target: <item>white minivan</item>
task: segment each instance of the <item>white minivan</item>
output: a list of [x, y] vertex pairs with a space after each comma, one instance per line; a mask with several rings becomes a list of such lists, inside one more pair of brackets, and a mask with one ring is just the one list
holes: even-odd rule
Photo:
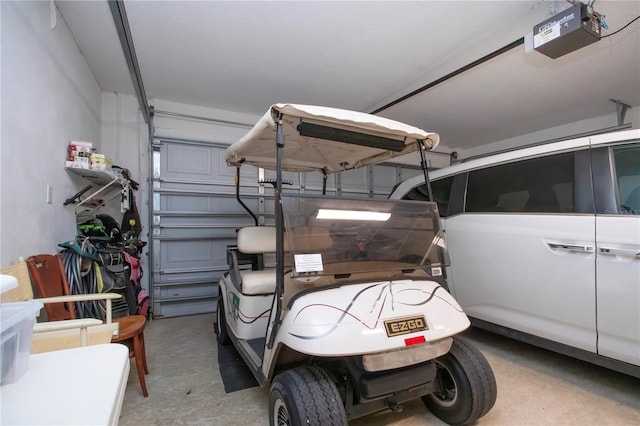
[[[625, 373], [640, 378], [640, 130], [636, 129], [523, 148], [459, 163], [430, 173], [433, 198], [437, 203], [448, 243], [451, 265], [446, 271], [449, 290], [462, 306], [474, 325]], [[429, 196], [422, 175], [401, 182], [391, 195], [392, 199], [428, 200]]]

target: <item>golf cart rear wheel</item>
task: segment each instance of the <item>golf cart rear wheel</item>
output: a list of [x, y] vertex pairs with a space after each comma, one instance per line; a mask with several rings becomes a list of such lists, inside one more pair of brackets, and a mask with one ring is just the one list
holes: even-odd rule
[[432, 394], [422, 397], [423, 403], [439, 418], [452, 425], [465, 425], [474, 422], [487, 413], [494, 405], [497, 395], [497, 388], [494, 374], [488, 362], [481, 352], [467, 340], [456, 336], [449, 352], [435, 360], [437, 368], [437, 384], [438, 390]]
[[285, 371], [276, 376], [271, 385], [269, 412], [271, 426], [296, 426], [307, 425], [311, 426], [338, 425], [347, 425], [345, 409], [339, 393], [335, 385], [326, 372], [320, 368], [307, 366]]
[[229, 345], [231, 342], [228, 333], [227, 329], [225, 313], [224, 308], [224, 303], [221, 294], [218, 298], [217, 304], [216, 321], [214, 326], [214, 330], [218, 341], [221, 345]]

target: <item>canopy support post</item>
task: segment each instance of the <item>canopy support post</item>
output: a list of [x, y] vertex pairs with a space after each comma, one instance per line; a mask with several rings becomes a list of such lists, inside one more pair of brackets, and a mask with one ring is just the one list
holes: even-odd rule
[[431, 185], [428, 174], [428, 164], [426, 158], [426, 152], [425, 154], [426, 149], [423, 140], [418, 141], [421, 160], [421, 166], [425, 180], [426, 185], [429, 198], [429, 201], [434, 201], [432, 192]]
[[326, 172], [326, 171], [323, 170], [323, 181], [322, 186], [323, 184], [322, 190], [322, 194], [323, 196], [326, 195], [326, 188], [328, 176]]
[[282, 114], [279, 112], [276, 122], [276, 186], [275, 197], [276, 201], [275, 206], [276, 244], [276, 291], [275, 295], [276, 309], [271, 315], [274, 316], [273, 326], [267, 342], [267, 348], [272, 349], [278, 329], [281, 323], [282, 297], [284, 290], [284, 229], [281, 194], [282, 188], [282, 151], [285, 145], [285, 138], [283, 128]]

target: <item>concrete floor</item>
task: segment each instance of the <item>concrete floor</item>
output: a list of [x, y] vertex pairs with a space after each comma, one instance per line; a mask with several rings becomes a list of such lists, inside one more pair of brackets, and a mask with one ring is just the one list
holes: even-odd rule
[[[473, 328], [467, 335], [485, 355], [494, 370], [498, 387], [498, 396], [494, 408], [477, 423], [484, 425], [640, 425], [640, 380], [490, 333]], [[134, 363], [131, 364], [131, 371], [120, 418], [120, 425], [268, 425], [268, 390], [257, 387], [225, 395], [218, 369], [216, 340], [212, 330], [213, 314], [193, 316], [156, 320], [149, 323], [145, 332], [147, 356], [150, 373], [147, 377], [148, 398], [142, 397]], [[382, 412], [351, 421], [350, 425], [370, 426], [381, 425], [444, 425], [441, 421], [430, 413], [419, 400], [405, 405], [402, 413]]]

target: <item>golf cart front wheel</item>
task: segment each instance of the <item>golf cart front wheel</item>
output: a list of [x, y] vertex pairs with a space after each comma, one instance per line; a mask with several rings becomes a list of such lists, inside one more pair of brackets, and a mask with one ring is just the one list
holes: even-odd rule
[[421, 398], [435, 416], [452, 425], [465, 425], [474, 422], [487, 413], [494, 405], [497, 395], [497, 388], [494, 374], [488, 362], [479, 350], [464, 338], [455, 337], [450, 352], [435, 360], [437, 368], [437, 391]]
[[277, 375], [272, 383], [270, 393], [269, 417], [271, 426], [302, 426], [347, 425], [346, 415], [343, 403], [337, 388], [326, 372], [320, 368], [307, 366], [286, 371]]
[[214, 329], [218, 342], [222, 345], [227, 345], [231, 343], [228, 333], [227, 329], [225, 313], [224, 308], [224, 302], [222, 296], [219, 296], [218, 299], [217, 304], [216, 321], [214, 325]]

